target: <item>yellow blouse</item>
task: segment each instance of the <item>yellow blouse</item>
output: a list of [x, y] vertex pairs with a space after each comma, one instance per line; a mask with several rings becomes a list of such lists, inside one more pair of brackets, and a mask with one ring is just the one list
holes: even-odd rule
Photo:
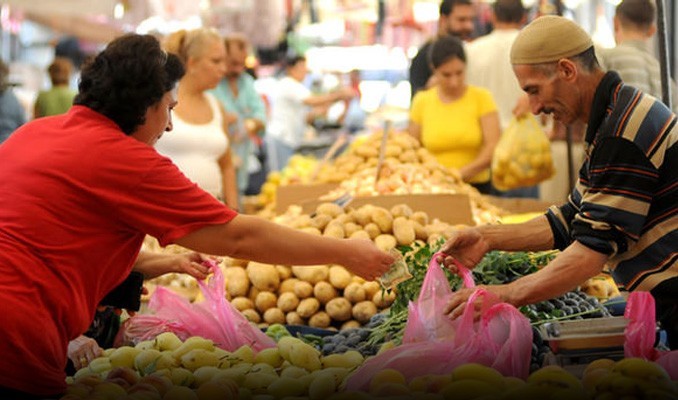
[[[489, 91], [483, 88], [468, 85], [466, 91], [462, 97], [450, 103], [443, 103], [438, 96], [438, 87], [433, 87], [424, 91], [420, 91], [415, 95], [410, 112], [411, 121], [421, 126], [421, 139], [423, 146], [433, 154], [442, 165], [458, 169], [468, 164], [476, 158], [483, 144], [483, 136], [479, 118], [497, 110], [497, 106]], [[490, 175], [489, 168], [473, 177], [470, 181], [474, 183], [483, 183], [489, 181]]]

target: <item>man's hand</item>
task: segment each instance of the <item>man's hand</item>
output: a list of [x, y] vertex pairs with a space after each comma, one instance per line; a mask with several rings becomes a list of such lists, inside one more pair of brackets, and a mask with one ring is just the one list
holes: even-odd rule
[[519, 97], [512, 111], [513, 115], [518, 119], [522, 118], [528, 115], [531, 112], [528, 95], [524, 95]]
[[[476, 290], [481, 288], [494, 295], [502, 302], [506, 302], [506, 295], [510, 289], [509, 289], [508, 285], [497, 285], [485, 286], [484, 285], [471, 288], [463, 288], [455, 292], [445, 307], [443, 312], [453, 320], [461, 316], [463, 313], [469, 298]], [[479, 319], [480, 315], [483, 297], [478, 297], [474, 305], [475, 307], [475, 312], [474, 319]]]
[[103, 354], [103, 350], [100, 348], [95, 340], [82, 335], [69, 342], [67, 352], [68, 357], [73, 363], [76, 370], [86, 367], [91, 361]]
[[489, 246], [477, 228], [467, 228], [455, 231], [443, 246], [441, 250], [444, 256], [439, 257], [437, 261], [442, 265], [454, 273], [458, 273], [454, 260], [456, 260], [470, 269], [474, 268], [482, 259], [486, 253], [490, 250]]

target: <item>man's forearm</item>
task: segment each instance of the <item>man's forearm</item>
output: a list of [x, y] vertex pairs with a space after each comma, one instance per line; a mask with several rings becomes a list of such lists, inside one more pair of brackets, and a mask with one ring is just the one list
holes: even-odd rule
[[542, 215], [531, 220], [521, 224], [491, 225], [486, 225], [478, 227], [483, 237], [487, 241], [490, 250], [519, 251], [540, 251], [553, 249], [554, 237], [546, 216]]

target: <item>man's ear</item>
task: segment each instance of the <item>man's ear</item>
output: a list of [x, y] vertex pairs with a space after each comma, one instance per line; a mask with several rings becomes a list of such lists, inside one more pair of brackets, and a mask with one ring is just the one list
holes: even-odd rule
[[656, 24], [651, 24], [647, 29], [646, 33], [646, 37], [649, 38], [653, 37], [655, 34], [657, 30]]
[[560, 78], [566, 81], [573, 81], [577, 77], [578, 71], [578, 66], [572, 60], [565, 58], [558, 60], [556, 70]]

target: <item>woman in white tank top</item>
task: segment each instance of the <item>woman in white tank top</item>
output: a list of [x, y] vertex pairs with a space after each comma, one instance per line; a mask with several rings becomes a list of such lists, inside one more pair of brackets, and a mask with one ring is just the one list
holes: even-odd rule
[[156, 144], [157, 151], [171, 158], [184, 174], [204, 190], [223, 200], [233, 209], [238, 209], [238, 196], [235, 169], [232, 162], [227, 132], [227, 125], [224, 121], [225, 112], [217, 99], [206, 91], [214, 88], [224, 76], [226, 69], [226, 52], [222, 38], [213, 30], [203, 28], [190, 31], [178, 31], [167, 37], [166, 50], [179, 56], [186, 68], [186, 74], [180, 81], [178, 87], [178, 104], [172, 116], [172, 131], [165, 134]]

